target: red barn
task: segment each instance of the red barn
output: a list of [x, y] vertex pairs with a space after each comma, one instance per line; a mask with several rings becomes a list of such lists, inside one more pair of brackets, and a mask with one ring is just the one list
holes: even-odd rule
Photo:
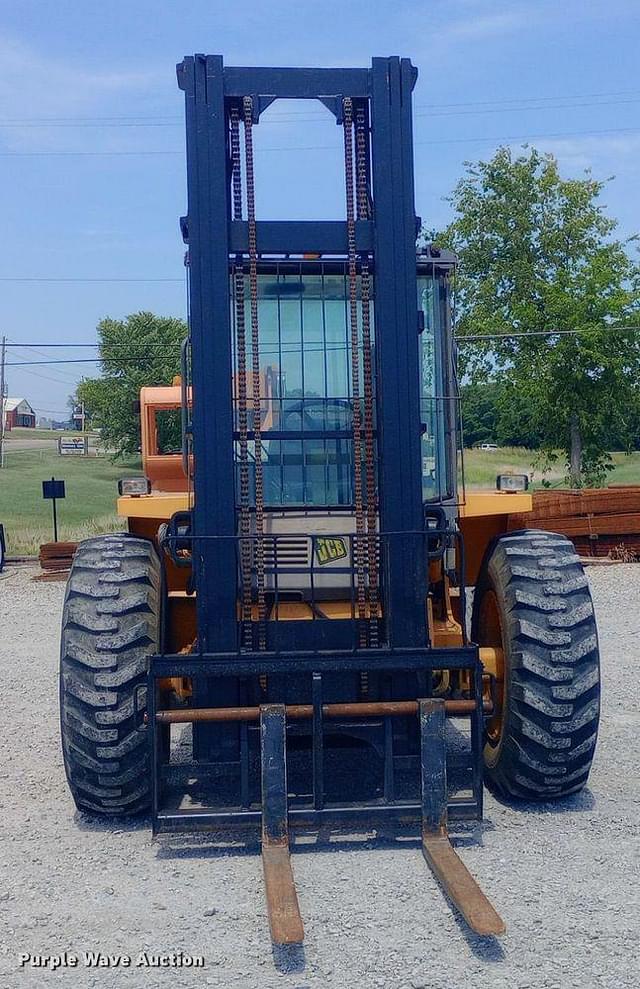
[[15, 427], [20, 427], [35, 428], [36, 424], [36, 414], [26, 399], [22, 398], [7, 398], [4, 403], [5, 417], [5, 429], [10, 430]]

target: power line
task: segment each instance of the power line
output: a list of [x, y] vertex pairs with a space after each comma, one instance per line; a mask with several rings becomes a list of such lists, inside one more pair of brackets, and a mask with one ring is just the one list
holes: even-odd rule
[[520, 141], [543, 140], [559, 138], [567, 138], [585, 136], [595, 136], [616, 133], [640, 133], [640, 127], [624, 127], [622, 128], [611, 128], [565, 132], [548, 132], [544, 134], [529, 134], [498, 137], [488, 137], [441, 139], [413, 142], [417, 145], [425, 145], [460, 144], [486, 142], [499, 144]]
[[[37, 124], [85, 122], [90, 123], [123, 122], [127, 123], [142, 120], [165, 121], [177, 121], [183, 118], [173, 114], [138, 114], [140, 115], [86, 116], [24, 117], [10, 117], [0, 118], [0, 124], [19, 124], [32, 123]], [[610, 95], [623, 95], [621, 94], [606, 94]]]
[[[8, 341], [7, 345], [13, 349], [14, 355], [22, 359], [29, 358], [33, 355], [24, 351], [31, 351], [47, 359], [47, 364], [50, 355], [36, 346]], [[58, 382], [62, 384], [76, 383], [77, 377], [71, 372], [60, 370], [56, 371]], [[30, 371], [26, 373], [34, 374], [41, 377], [37, 372]], [[55, 380], [48, 376], [43, 376], [49, 380]], [[25, 360], [25, 365], [33, 363], [31, 361], [27, 362]]]
[[[18, 344], [7, 342], [7, 347], [18, 347], [37, 351], [37, 348], [43, 347], [48, 349], [55, 348], [91, 348], [96, 349], [102, 346], [98, 342], [86, 343], [52, 343], [40, 342], [36, 344], [24, 343]], [[180, 345], [177, 343], [173, 346], [158, 342], [149, 342], [144, 345], [145, 349], [152, 350], [158, 349], [163, 350], [170, 350], [172, 346], [179, 350]], [[130, 344], [116, 344], [113, 349], [128, 347]], [[50, 356], [44, 353], [44, 356]]]
[[[5, 362], [7, 366], [21, 367], [23, 373], [67, 387], [77, 384], [77, 375], [60, 369], [53, 372], [54, 376], [33, 370], [33, 367], [43, 365], [47, 366], [66, 363], [72, 363], [72, 361], [56, 361], [47, 359], [37, 361], [25, 360], [9, 362]], [[17, 356], [22, 356], [20, 350], [32, 350], [43, 355], [46, 359], [48, 356], [44, 351], [37, 349], [41, 346], [47, 347], [54, 346], [66, 346], [55, 344], [32, 345], [21, 343], [8, 342], [6, 347], [18, 348]]]
[[455, 336], [456, 342], [476, 342], [488, 340], [503, 339], [511, 339], [528, 337], [543, 337], [577, 335], [591, 333], [595, 331], [610, 330], [625, 330], [637, 332], [640, 331], [640, 326], [622, 326], [605, 325], [596, 327], [568, 330], [528, 331], [509, 333], [479, 334], [469, 335], [463, 334]]
[[416, 108], [443, 109], [490, 106], [505, 106], [515, 103], [546, 103], [563, 100], [594, 99], [617, 97], [635, 96], [639, 94], [639, 89], [628, 90], [577, 94], [568, 94], [548, 96], [514, 97], [498, 100], [467, 101], [448, 103], [418, 104]]
[[27, 343], [12, 343], [8, 342], [7, 347], [17, 347], [27, 349], [36, 349], [41, 347], [52, 348], [99, 347], [99, 343], [52, 343], [40, 342], [35, 344]]
[[0, 118], [0, 124], [20, 124], [31, 123], [44, 124], [55, 123], [94, 122], [98, 123], [109, 122], [133, 122], [141, 120], [174, 121], [183, 120], [180, 116], [167, 114], [163, 115], [153, 115], [139, 114], [141, 115], [121, 116], [123, 115], [109, 116], [97, 116], [77, 117], [73, 116], [63, 117], [50, 117]]
[[[448, 103], [416, 103], [414, 109], [418, 111], [426, 111], [455, 110], [467, 108], [495, 108], [499, 111], [503, 107], [508, 110], [515, 104], [541, 104], [546, 105], [558, 103], [562, 109], [568, 101], [589, 100], [597, 101], [620, 97], [638, 97], [639, 91], [635, 89], [609, 92], [565, 94], [548, 96], [513, 97], [499, 100], [464, 101]], [[49, 126], [55, 124], [63, 124], [95, 126], [110, 124], [126, 126], [138, 126], [141, 122], [161, 125], [183, 123], [183, 116], [168, 114], [150, 114], [98, 116], [13, 117], [1, 118], [0, 125], [33, 126]], [[322, 111], [310, 118], [308, 109], [298, 111], [290, 110], [269, 110], [269, 120], [284, 119], [326, 119], [326, 114]], [[616, 102], [635, 102], [635, 99], [624, 99]], [[596, 102], [584, 105], [611, 105]]]
[[[124, 362], [129, 362], [144, 361], [150, 356], [158, 356], [157, 351], [154, 355], [152, 352], [147, 354], [143, 353], [139, 355], [115, 354], [108, 356], [96, 358], [79, 358], [59, 359], [28, 361], [20, 361], [6, 362], [6, 367], [30, 367], [44, 365], [50, 366], [55, 365], [78, 364], [103, 363], [107, 364], [111, 361]], [[172, 353], [179, 354], [179, 348], [172, 352], [170, 351], [164, 351], [168, 356]]]
[[[561, 97], [552, 102], [512, 100], [510, 105], [475, 104], [463, 105], [458, 109], [440, 108], [436, 105], [422, 108], [416, 106], [414, 116], [419, 119], [484, 114], [557, 110], [633, 104], [640, 102], [640, 98], [636, 97], [621, 99], [605, 99], [593, 100], [577, 98], [573, 101], [569, 98]], [[121, 128], [175, 128], [183, 126], [183, 117], [161, 119], [141, 118], [137, 120], [98, 118], [94, 120], [82, 119], [24, 119], [0, 120], [0, 128], [46, 128], [50, 129]], [[277, 116], [270, 114], [266, 122], [278, 124], [303, 123], [327, 123], [326, 113], [304, 116], [292, 112], [288, 115]]]
[[[61, 378], [55, 378], [48, 374], [44, 374], [40, 371], [33, 371], [27, 367], [23, 367], [21, 374], [31, 374], [35, 378], [42, 378], [43, 381], [51, 381], [56, 385], [71, 385], [71, 381], [65, 381]], [[8, 367], [15, 367], [20, 366], [15, 364], [11, 365], [8, 361], [5, 366]]]
[[[619, 133], [640, 133], [640, 127], [620, 127], [616, 128], [593, 129], [576, 131], [565, 131], [529, 134], [477, 137], [452, 138], [418, 141], [414, 142], [414, 146], [431, 146], [449, 144], [493, 143], [500, 144], [522, 141], [558, 139], [587, 136], [596, 136]], [[58, 151], [0, 152], [0, 157], [133, 157], [174, 156], [183, 155], [183, 151], [161, 150], [142, 150], [140, 151]], [[338, 151], [337, 145], [308, 145], [306, 146], [276, 146], [260, 148], [260, 153], [283, 152], [315, 152]]]
[[[622, 99], [603, 99], [595, 100], [578, 97], [556, 97], [536, 100], [536, 98], [506, 101], [507, 105], [500, 101], [496, 104], [489, 101], [485, 103], [416, 105], [414, 109], [414, 118], [418, 120], [430, 120], [435, 118], [496, 113], [502, 113], [559, 110], [581, 108], [595, 108], [600, 106], [629, 105], [640, 102], [640, 98], [637, 95]], [[288, 119], [273, 119], [269, 116], [267, 123], [309, 123], [324, 122], [326, 115], [319, 115], [303, 117], [292, 113]]]
[[48, 120], [0, 120], [0, 127], [11, 127], [22, 128], [26, 127], [41, 128], [60, 128], [64, 129], [87, 128], [93, 127], [104, 128], [112, 127], [116, 128], [127, 127], [176, 127], [181, 125], [181, 118], [174, 118], [170, 120], [146, 120], [142, 119], [138, 121], [111, 121], [107, 118], [94, 121], [72, 120], [66, 121]]
[[142, 156], [146, 157], [161, 156], [175, 156], [182, 155], [184, 151], [170, 150], [139, 150], [135, 151], [58, 151], [0, 152], [0, 157], [69, 157], [73, 156], [85, 157]]
[[[6, 366], [22, 367], [24, 373], [39, 377], [45, 380], [51, 381], [63, 386], [69, 387], [77, 383], [77, 377], [72, 376], [70, 372], [61, 372], [58, 370], [54, 370], [52, 375], [43, 374], [33, 370], [31, 362], [15, 363], [6, 362]], [[49, 362], [37, 362], [47, 365]], [[66, 375], [63, 378], [62, 374]]]
[[[566, 330], [515, 331], [511, 333], [475, 334], [470, 335], [460, 334], [453, 339], [460, 343], [475, 343], [493, 340], [565, 336], [577, 336], [598, 331], [627, 331], [640, 332], [640, 326], [625, 326], [603, 325], [603, 326]], [[7, 367], [30, 367], [44, 365], [107, 363], [114, 361], [132, 363], [145, 360], [150, 356], [158, 356], [151, 353], [133, 354], [122, 353], [96, 358], [79, 358], [10, 362], [5, 363]], [[298, 353], [300, 349], [296, 341], [288, 345], [297, 349], [288, 349], [286, 344], [277, 349], [261, 348], [262, 355], [282, 353]], [[336, 350], [346, 350], [346, 344], [336, 344], [327, 348], [310, 346], [304, 347], [304, 353], [322, 353], [325, 349]], [[172, 350], [164, 344], [153, 345], [168, 356], [177, 353], [178, 348]], [[53, 344], [49, 346], [99, 346], [96, 344]]]
[[439, 110], [432, 112], [416, 112], [415, 117], [433, 119], [443, 117], [498, 113], [525, 112], [543, 110], [557, 110], [583, 108], [591, 108], [601, 106], [624, 105], [635, 104], [640, 102], [637, 98], [618, 100], [605, 100], [597, 102], [590, 101], [570, 102], [554, 104], [538, 105], [531, 104], [500, 107], [492, 107], [452, 110]]
[[143, 282], [164, 283], [177, 283], [184, 284], [184, 278], [172, 277], [149, 278], [145, 277], [44, 277], [25, 277], [1, 276], [0, 282], [31, 282], [74, 283], [78, 282], [97, 283], [110, 283], [114, 282], [137, 283]]
[[[75, 342], [71, 343], [52, 343], [40, 342], [35, 344], [27, 343], [12, 343], [8, 342], [7, 347], [18, 347], [26, 349], [31, 349], [35, 350], [40, 347], [49, 348], [76, 348], [80, 347], [84, 348], [88, 347], [97, 348], [101, 346], [98, 342], [84, 343]], [[149, 348], [167, 348], [166, 344], [152, 342], [144, 345]], [[174, 346], [179, 347], [179, 343]]]

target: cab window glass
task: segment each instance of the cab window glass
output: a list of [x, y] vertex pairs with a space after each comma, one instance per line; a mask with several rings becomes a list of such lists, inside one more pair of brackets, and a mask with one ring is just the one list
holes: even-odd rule
[[181, 409], [158, 409], [155, 413], [156, 437], [156, 453], [159, 455], [180, 454], [182, 449]]

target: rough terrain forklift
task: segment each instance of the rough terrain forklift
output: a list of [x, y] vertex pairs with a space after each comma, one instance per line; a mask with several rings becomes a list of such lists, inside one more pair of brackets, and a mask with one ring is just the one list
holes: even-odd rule
[[[448, 824], [482, 818], [483, 777], [500, 796], [528, 801], [558, 799], [585, 786], [595, 746], [599, 711], [598, 643], [588, 585], [570, 541], [542, 530], [508, 531], [508, 515], [532, 507], [524, 476], [502, 474], [493, 492], [465, 492], [459, 480], [459, 422], [450, 294], [455, 257], [431, 245], [416, 252], [411, 97], [418, 73], [407, 59], [377, 58], [365, 69], [229, 68], [219, 56], [195, 55], [177, 67], [187, 119], [188, 213], [180, 225], [189, 250], [190, 328], [179, 385], [142, 391], [140, 409], [145, 476], [122, 479], [117, 511], [128, 520], [128, 532], [88, 539], [77, 551], [68, 584], [63, 621], [60, 680], [62, 739], [68, 782], [79, 809], [104, 816], [151, 812], [153, 832], [260, 827], [269, 920], [274, 943], [291, 945], [304, 938], [289, 854], [289, 829], [420, 826], [424, 856], [451, 900], [475, 932], [495, 936], [505, 926], [450, 844]], [[337, 222], [259, 221], [255, 198], [254, 132], [262, 116], [276, 99], [319, 100], [343, 132], [346, 218]], [[473, 609], [468, 618], [467, 588], [474, 586]]]

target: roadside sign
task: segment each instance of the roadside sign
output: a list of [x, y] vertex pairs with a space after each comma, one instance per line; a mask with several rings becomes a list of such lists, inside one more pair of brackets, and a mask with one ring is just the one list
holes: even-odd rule
[[51, 480], [43, 481], [42, 483], [43, 499], [61, 499], [65, 498], [65, 484], [64, 480], [57, 480], [52, 477]]
[[53, 477], [49, 480], [42, 482], [42, 491], [44, 500], [52, 500], [54, 537], [54, 542], [58, 542], [57, 515], [56, 500], [65, 498], [65, 484], [64, 480], [57, 480]]
[[88, 455], [88, 436], [63, 436], [58, 438], [58, 451], [59, 455]]

